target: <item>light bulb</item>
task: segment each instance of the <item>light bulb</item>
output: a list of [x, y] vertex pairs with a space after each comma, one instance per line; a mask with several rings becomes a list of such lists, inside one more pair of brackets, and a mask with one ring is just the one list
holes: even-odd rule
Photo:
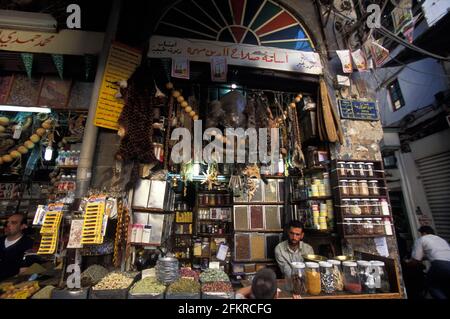
[[234, 82], [232, 85], [231, 83], [231, 88], [234, 89], [238, 88], [237, 87], [237, 86]]
[[53, 154], [53, 150], [51, 146], [50, 145], [46, 147], [44, 157], [45, 161], [51, 161]]
[[199, 163], [195, 163], [193, 166], [193, 172], [194, 176], [196, 176], [200, 175], [200, 170], [201, 168]]

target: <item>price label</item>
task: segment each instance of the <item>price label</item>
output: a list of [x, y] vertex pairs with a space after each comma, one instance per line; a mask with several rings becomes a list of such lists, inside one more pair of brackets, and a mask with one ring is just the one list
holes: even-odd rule
[[20, 139], [20, 138], [22, 131], [22, 127], [19, 123], [19, 125], [16, 125], [14, 129], [13, 139]]

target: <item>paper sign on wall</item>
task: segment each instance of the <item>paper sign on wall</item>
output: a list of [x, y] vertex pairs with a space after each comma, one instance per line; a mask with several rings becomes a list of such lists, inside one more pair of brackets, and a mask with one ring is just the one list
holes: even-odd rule
[[385, 257], [389, 257], [389, 253], [387, 244], [386, 237], [377, 237], [379, 238], [375, 238], [375, 243], [377, 251], [380, 255], [381, 256]]
[[141, 53], [137, 50], [115, 42], [111, 46], [108, 57], [97, 104], [96, 115], [93, 123], [97, 126], [115, 130], [118, 130], [118, 120], [124, 105], [124, 101], [115, 97], [119, 89], [117, 82], [124, 80], [128, 80], [139, 64], [141, 60]]
[[336, 52], [341, 62], [344, 74], [345, 73], [352, 73], [353, 71], [350, 52], [349, 50], [337, 50]]
[[171, 76], [175, 78], [188, 79], [189, 79], [190, 72], [189, 67], [189, 60], [186, 58], [181, 57], [177, 57], [172, 59], [172, 63]]
[[212, 57], [211, 60], [211, 80], [214, 82], [226, 82], [227, 80], [227, 62], [226, 57], [219, 56], [217, 57]]

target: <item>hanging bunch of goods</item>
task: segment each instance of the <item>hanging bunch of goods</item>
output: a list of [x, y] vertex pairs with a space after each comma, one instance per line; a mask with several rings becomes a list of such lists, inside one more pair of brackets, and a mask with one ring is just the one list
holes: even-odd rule
[[327, 86], [324, 79], [322, 77], [320, 80], [319, 96], [317, 110], [318, 114], [318, 128], [320, 139], [323, 141], [327, 141], [333, 143], [340, 142], [338, 143], [343, 144], [344, 138], [339, 116], [336, 111], [332, 103], [329, 95]]
[[155, 167], [159, 162], [155, 155], [153, 141], [153, 132], [154, 106], [161, 103], [160, 98], [155, 97], [155, 84], [151, 70], [143, 66], [138, 67], [129, 80], [123, 96], [125, 104], [118, 121], [119, 125], [119, 129], [118, 133], [121, 138], [120, 143], [119, 150], [116, 155], [117, 159], [126, 163], [133, 163], [133, 168], [127, 189], [134, 186], [139, 177], [139, 164], [151, 164]]

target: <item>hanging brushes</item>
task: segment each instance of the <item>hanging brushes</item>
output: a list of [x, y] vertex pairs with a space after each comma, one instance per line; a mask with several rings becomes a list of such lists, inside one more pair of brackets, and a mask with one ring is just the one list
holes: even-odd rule
[[21, 53], [21, 57], [25, 67], [28, 77], [31, 79], [33, 63], [34, 56], [33, 53]]
[[340, 142], [338, 143], [343, 144], [344, 138], [339, 116], [334, 108], [330, 98], [325, 80], [322, 78], [320, 79], [319, 96], [319, 102], [317, 108], [319, 136], [322, 141], [327, 141], [333, 143]]
[[63, 79], [64, 62], [64, 58], [63, 55], [59, 54], [52, 54], [52, 58], [55, 66], [59, 75], [60, 78]]

